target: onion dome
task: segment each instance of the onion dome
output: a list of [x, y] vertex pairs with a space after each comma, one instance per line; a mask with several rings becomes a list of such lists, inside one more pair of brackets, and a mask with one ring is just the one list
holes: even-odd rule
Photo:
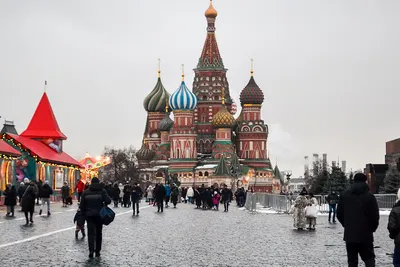
[[159, 130], [162, 131], [169, 131], [172, 127], [174, 123], [174, 121], [170, 118], [170, 114], [168, 111], [165, 115], [165, 117], [160, 121], [159, 126]]
[[212, 0], [210, 0], [210, 4], [209, 8], [205, 11], [205, 16], [208, 18], [216, 18], [218, 14], [216, 10], [215, 9], [212, 4]]
[[173, 93], [169, 99], [169, 106], [170, 106], [172, 110], [194, 110], [197, 105], [198, 99], [197, 101], [197, 96], [190, 91], [187, 87], [184, 81], [184, 74], [182, 74], [182, 81], [180, 87]]
[[138, 160], [145, 160], [149, 161], [153, 159], [155, 155], [155, 153], [154, 151], [149, 149], [145, 142], [143, 142], [142, 145], [141, 149], [140, 149], [136, 152], [136, 156]]
[[150, 93], [144, 100], [143, 105], [144, 105], [144, 109], [148, 112], [164, 112], [166, 107], [166, 105], [170, 95], [169, 94], [164, 87], [161, 81], [162, 80], [159, 76], [156, 84], [154, 88]]
[[212, 120], [212, 124], [214, 128], [230, 128], [234, 125], [235, 121], [235, 120], [232, 114], [226, 109], [224, 105], [223, 105], [219, 112], [217, 112], [214, 116]]
[[252, 75], [247, 85], [242, 91], [240, 95], [240, 101], [242, 106], [248, 104], [255, 104], [260, 105], [263, 103], [264, 99], [264, 95], [262, 91], [256, 83], [253, 76]]
[[233, 102], [231, 106], [231, 114], [234, 115], [236, 114], [237, 110], [237, 106], [235, 102]]

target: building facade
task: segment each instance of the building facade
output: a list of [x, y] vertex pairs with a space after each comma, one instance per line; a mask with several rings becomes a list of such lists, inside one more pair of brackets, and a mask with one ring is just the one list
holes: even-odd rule
[[[141, 178], [148, 181], [150, 177], [154, 177], [154, 181], [165, 181], [165, 176], [176, 176], [183, 186], [199, 185], [204, 184], [209, 186], [229, 182], [228, 186], [236, 186], [255, 187], [258, 191], [279, 192], [281, 183], [279, 177], [275, 177], [268, 155], [268, 125], [262, 120], [261, 111], [264, 100], [264, 94], [255, 81], [253, 68], [251, 71], [249, 81], [240, 94], [241, 114], [235, 119], [236, 105], [230, 95], [227, 72], [221, 56], [215, 34], [217, 13], [210, 0], [210, 5], [205, 14], [207, 25], [207, 34], [203, 49], [194, 72], [193, 91], [186, 86], [183, 72], [181, 84], [171, 96], [164, 87], [162, 83], [159, 70], [156, 86], [144, 100], [144, 108], [147, 113], [147, 122], [145, 126], [142, 147], [137, 153]], [[170, 117], [170, 110], [174, 116], [174, 121]]]

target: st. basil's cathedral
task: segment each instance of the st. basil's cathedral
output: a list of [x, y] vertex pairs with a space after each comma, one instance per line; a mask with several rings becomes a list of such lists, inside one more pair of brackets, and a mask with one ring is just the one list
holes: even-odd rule
[[[163, 85], [159, 69], [156, 86], [144, 100], [144, 108], [147, 112], [147, 117], [142, 145], [136, 155], [139, 163], [140, 175], [143, 181], [158, 182], [165, 182], [166, 177], [174, 177], [181, 182], [181, 186], [189, 186], [205, 184], [206, 186], [226, 184], [230, 187], [244, 186], [246, 188], [250, 187], [257, 191], [279, 192], [282, 181], [281, 174], [277, 166], [273, 168], [269, 159], [267, 142], [268, 136], [268, 127], [261, 118], [261, 110], [265, 95], [255, 81], [252, 68], [249, 82], [240, 93], [241, 113], [235, 120], [236, 106], [230, 95], [227, 72], [220, 54], [215, 34], [215, 23], [218, 14], [210, 0], [210, 5], [205, 14], [207, 21], [207, 35], [203, 49], [196, 68], [192, 91], [186, 86], [184, 72], [179, 88], [170, 95]], [[172, 110], [174, 121], [169, 117]]]

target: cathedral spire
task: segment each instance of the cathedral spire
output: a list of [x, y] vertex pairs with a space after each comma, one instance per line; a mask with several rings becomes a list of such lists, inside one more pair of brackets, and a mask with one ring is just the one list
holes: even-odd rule
[[224, 67], [217, 43], [215, 35], [215, 24], [216, 18], [218, 14], [213, 5], [211, 0], [209, 8], [206, 10], [205, 14], [207, 21], [208, 26], [207, 27], [207, 37], [203, 49], [202, 53], [197, 66], [198, 69], [224, 69]]

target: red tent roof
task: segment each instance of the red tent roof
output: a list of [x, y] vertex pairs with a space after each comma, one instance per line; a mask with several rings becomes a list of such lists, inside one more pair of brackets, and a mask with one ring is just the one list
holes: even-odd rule
[[15, 149], [11, 146], [5, 142], [6, 141], [0, 139], [0, 154], [5, 154], [5, 155], [17, 157], [21, 155], [19, 151]]
[[6, 139], [14, 139], [14, 143], [20, 143], [23, 148], [28, 150], [34, 155], [38, 156], [39, 159], [43, 161], [61, 164], [68, 165], [73, 165], [82, 168], [81, 164], [66, 153], [64, 152], [58, 153], [54, 150], [42, 142], [25, 137], [20, 136], [12, 134], [6, 134]]
[[66, 140], [67, 138], [61, 131], [55, 116], [48, 98], [46, 92], [45, 92], [42, 97], [36, 110], [30, 122], [28, 128], [20, 135], [24, 137], [35, 138], [53, 138], [57, 139]]

